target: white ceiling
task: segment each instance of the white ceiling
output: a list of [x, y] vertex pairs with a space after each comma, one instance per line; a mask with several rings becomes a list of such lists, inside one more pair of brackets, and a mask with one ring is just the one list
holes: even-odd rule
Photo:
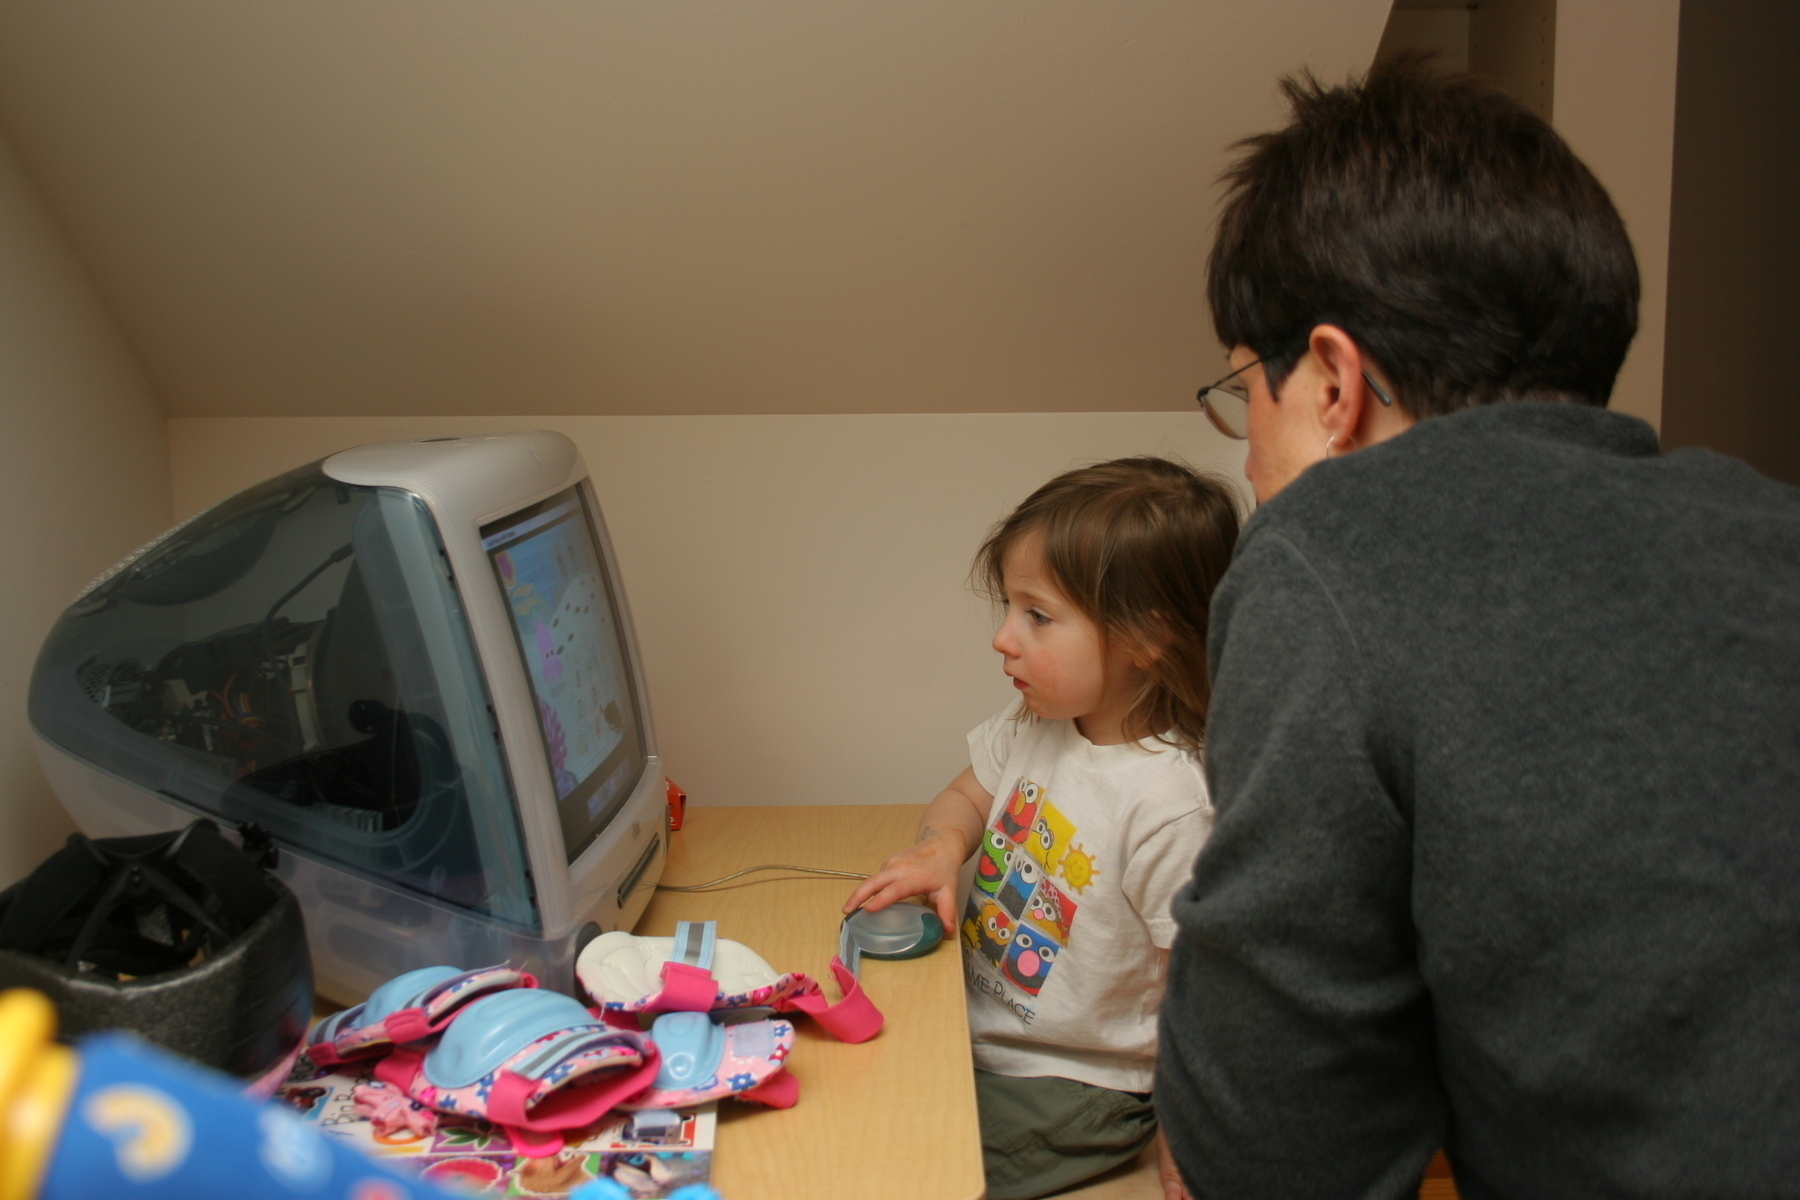
[[1366, 68], [1382, 32], [1389, 0], [763, 0], [0, 0], [0, 123], [107, 298], [172, 416], [1020, 411], [1182, 409], [1218, 359], [1202, 299], [1202, 266], [1226, 143], [1277, 122], [1276, 77], [1306, 65], [1328, 79]]

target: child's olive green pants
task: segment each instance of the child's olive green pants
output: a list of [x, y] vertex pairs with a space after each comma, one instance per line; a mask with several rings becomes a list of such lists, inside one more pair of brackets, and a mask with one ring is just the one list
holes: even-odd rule
[[987, 1183], [987, 1200], [1031, 1200], [1075, 1185], [1135, 1157], [1154, 1137], [1156, 1125], [1150, 1094], [1120, 1092], [1057, 1077], [1014, 1078], [977, 1070], [974, 1077]]

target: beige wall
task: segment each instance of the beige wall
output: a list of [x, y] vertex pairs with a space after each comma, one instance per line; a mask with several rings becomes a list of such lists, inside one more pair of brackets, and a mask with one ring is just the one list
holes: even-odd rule
[[1611, 407], [1660, 425], [1661, 412], [1680, 0], [1556, 0], [1554, 124], [1608, 189], [1625, 222], [1637, 254], [1643, 284], [1639, 331], [1616, 384]]
[[90, 577], [169, 524], [169, 479], [164, 417], [106, 310], [4, 142], [0, 140], [0, 416], [6, 435], [0, 442], [0, 503], [9, 542], [7, 570], [0, 574], [0, 886], [13, 881], [53, 850], [72, 827], [49, 793], [36, 764], [25, 715], [27, 682], [42, 638], [55, 618]]
[[1013, 697], [987, 644], [992, 629], [989, 609], [963, 586], [970, 556], [989, 525], [1050, 476], [1072, 464], [1140, 452], [1179, 454], [1241, 486], [1242, 443], [1227, 442], [1195, 411], [1186, 413], [476, 418], [183, 418], [169, 422], [177, 512], [183, 515], [291, 466], [364, 441], [537, 427], [561, 430], [578, 443], [591, 470], [619, 554], [647, 667], [660, 744], [669, 771], [701, 805], [923, 802], [968, 762], [964, 732]]
[[1800, 486], [1800, 404], [1795, 403], [1791, 364], [1795, 316], [1800, 313], [1800, 91], [1793, 84], [1800, 44], [1800, 7], [1785, 0], [1708, 0], [1683, 6], [1670, 261], [1669, 332], [1665, 356], [1664, 446], [1702, 446], [1739, 457], [1771, 477]]
[[903, 4], [830, 0], [258, 0], [0, 0], [0, 120], [94, 271], [171, 414], [194, 416], [1184, 410], [1217, 358], [1200, 275], [1227, 145], [1277, 119], [1277, 76], [1309, 65], [1331, 80], [1368, 66], [1388, 0], [907, 0]]
[[1389, 15], [1375, 58], [1375, 62], [1382, 62], [1403, 51], [1422, 51], [1434, 55], [1434, 65], [1446, 72], [1463, 72], [1469, 70], [1471, 13], [1466, 7], [1445, 7], [1417, 8], [1397, 4]]
[[1559, 0], [1485, 0], [1470, 11], [1470, 70], [1497, 81], [1546, 120], [1553, 119], [1555, 108], [1554, 84]]

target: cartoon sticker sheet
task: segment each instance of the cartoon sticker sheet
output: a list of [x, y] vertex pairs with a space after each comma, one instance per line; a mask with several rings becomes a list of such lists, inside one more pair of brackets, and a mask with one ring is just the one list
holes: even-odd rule
[[486, 1123], [439, 1116], [432, 1133], [390, 1125], [392, 1132], [382, 1135], [371, 1121], [357, 1113], [352, 1090], [373, 1080], [372, 1064], [358, 1071], [354, 1063], [329, 1072], [313, 1067], [303, 1055], [287, 1083], [277, 1089], [275, 1099], [316, 1124], [322, 1134], [354, 1144], [357, 1149], [408, 1165], [440, 1187], [482, 1196], [562, 1197], [593, 1179], [608, 1175], [625, 1186], [637, 1200], [659, 1200], [680, 1187], [709, 1180], [716, 1127], [716, 1103], [678, 1111], [679, 1127], [653, 1144], [626, 1138], [628, 1114], [613, 1112], [591, 1129], [570, 1134], [567, 1147], [559, 1155], [533, 1159], [517, 1153], [502, 1131]]
[[1016, 987], [1033, 997], [1039, 995], [1052, 975], [1056, 961], [1069, 944], [1080, 907], [1077, 898], [1099, 875], [1093, 859], [1077, 839], [1079, 831], [1055, 806], [1042, 786], [1021, 776], [984, 835], [974, 881], [961, 930], [964, 943]]
[[523, 646], [559, 798], [566, 796], [603, 763], [622, 738], [625, 679], [610, 607], [604, 595], [599, 566], [578, 514], [534, 532], [493, 555], [494, 564], [506, 591]]

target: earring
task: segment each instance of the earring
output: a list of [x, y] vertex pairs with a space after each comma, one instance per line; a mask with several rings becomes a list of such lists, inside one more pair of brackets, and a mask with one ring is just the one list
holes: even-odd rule
[[1336, 440], [1335, 435], [1331, 435], [1325, 445], [1324, 456], [1328, 461], [1332, 456], [1332, 450]]

